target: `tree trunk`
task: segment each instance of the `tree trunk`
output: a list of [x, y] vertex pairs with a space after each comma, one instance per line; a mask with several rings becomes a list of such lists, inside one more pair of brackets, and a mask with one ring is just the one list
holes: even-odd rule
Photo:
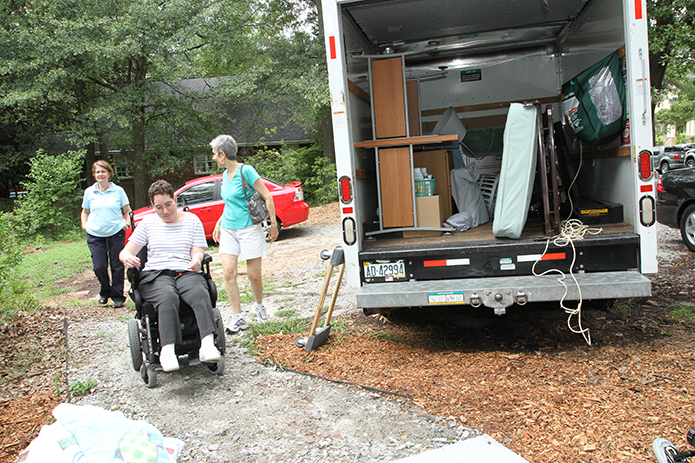
[[146, 206], [149, 202], [147, 195], [148, 183], [149, 179], [146, 173], [144, 156], [146, 144], [145, 136], [146, 118], [144, 85], [146, 85], [147, 59], [144, 57], [135, 62], [135, 69], [133, 86], [140, 96], [140, 100], [136, 105], [133, 111], [133, 186], [134, 188], [133, 209]]
[[144, 163], [145, 139], [144, 107], [139, 118], [137, 116], [133, 122], [133, 179], [134, 195], [133, 202], [134, 206], [133, 209], [146, 206], [149, 202], [147, 196], [148, 180]]
[[87, 186], [91, 185], [94, 179], [92, 172], [92, 166], [96, 159], [95, 150], [95, 146], [94, 142], [90, 142], [92, 143], [87, 144], [84, 164], [83, 175], [84, 180], [81, 185], [86, 189]]

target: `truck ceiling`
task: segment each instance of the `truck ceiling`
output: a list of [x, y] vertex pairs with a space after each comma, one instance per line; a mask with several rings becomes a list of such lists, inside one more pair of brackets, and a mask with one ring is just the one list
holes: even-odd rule
[[569, 28], [589, 7], [593, 0], [489, 0], [485, 2], [457, 0], [419, 0], [397, 1], [382, 0], [357, 2], [343, 4], [343, 11], [350, 19], [355, 29], [372, 48], [367, 50], [346, 50], [348, 55], [361, 53], [373, 55], [385, 53], [404, 53], [410, 61], [433, 61], [467, 52], [476, 53], [515, 48], [546, 47], [554, 48]]

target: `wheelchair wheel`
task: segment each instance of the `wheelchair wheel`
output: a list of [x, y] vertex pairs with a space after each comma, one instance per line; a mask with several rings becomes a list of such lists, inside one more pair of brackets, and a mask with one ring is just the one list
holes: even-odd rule
[[224, 356], [219, 362], [215, 363], [207, 363], [205, 364], [209, 371], [214, 374], [219, 375], [223, 374], [225, 367], [225, 363]]
[[129, 344], [132, 362], [135, 371], [139, 371], [142, 365], [143, 361], [142, 347], [141, 345], [139, 331], [139, 321], [132, 319], [128, 321], [127, 327]]
[[214, 319], [217, 332], [217, 347], [220, 354], [224, 355], [226, 350], [226, 343], [225, 332], [223, 324], [222, 318], [218, 309], [214, 306], [213, 311]]
[[149, 364], [143, 364], [140, 368], [140, 373], [141, 377], [145, 383], [147, 388], [153, 388], [156, 384], [156, 373], [153, 365]]

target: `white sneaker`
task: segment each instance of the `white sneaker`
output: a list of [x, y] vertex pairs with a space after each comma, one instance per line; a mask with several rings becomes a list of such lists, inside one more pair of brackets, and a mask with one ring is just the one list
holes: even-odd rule
[[199, 349], [199, 358], [201, 362], [208, 363], [215, 363], [219, 362], [222, 358], [221, 354], [214, 344], [214, 338], [213, 334], [209, 334], [201, 340], [201, 346]]
[[269, 320], [269, 315], [268, 317], [267, 311], [264, 305], [262, 304], [254, 303], [253, 309], [260, 322], [265, 322]]
[[242, 315], [243, 314], [234, 314], [232, 318], [232, 324], [226, 329], [231, 333], [237, 333], [241, 330], [245, 330], [248, 326]]
[[164, 372], [170, 372], [177, 371], [179, 368], [178, 358], [175, 351], [175, 344], [168, 344], [161, 348], [160, 356], [159, 360], [162, 368]]

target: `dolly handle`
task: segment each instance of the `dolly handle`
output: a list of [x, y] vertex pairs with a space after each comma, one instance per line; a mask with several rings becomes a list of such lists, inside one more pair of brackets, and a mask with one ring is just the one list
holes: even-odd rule
[[325, 322], [324, 327], [329, 325], [334, 307], [336, 302], [343, 275], [345, 268], [345, 264], [341, 265], [337, 279], [336, 285], [334, 289], [332, 297], [329, 308], [327, 313]]
[[309, 333], [309, 337], [314, 335], [319, 322], [320, 317], [330, 281], [332, 272], [333, 270], [333, 266], [329, 264], [323, 287], [312, 323], [311, 328]]

